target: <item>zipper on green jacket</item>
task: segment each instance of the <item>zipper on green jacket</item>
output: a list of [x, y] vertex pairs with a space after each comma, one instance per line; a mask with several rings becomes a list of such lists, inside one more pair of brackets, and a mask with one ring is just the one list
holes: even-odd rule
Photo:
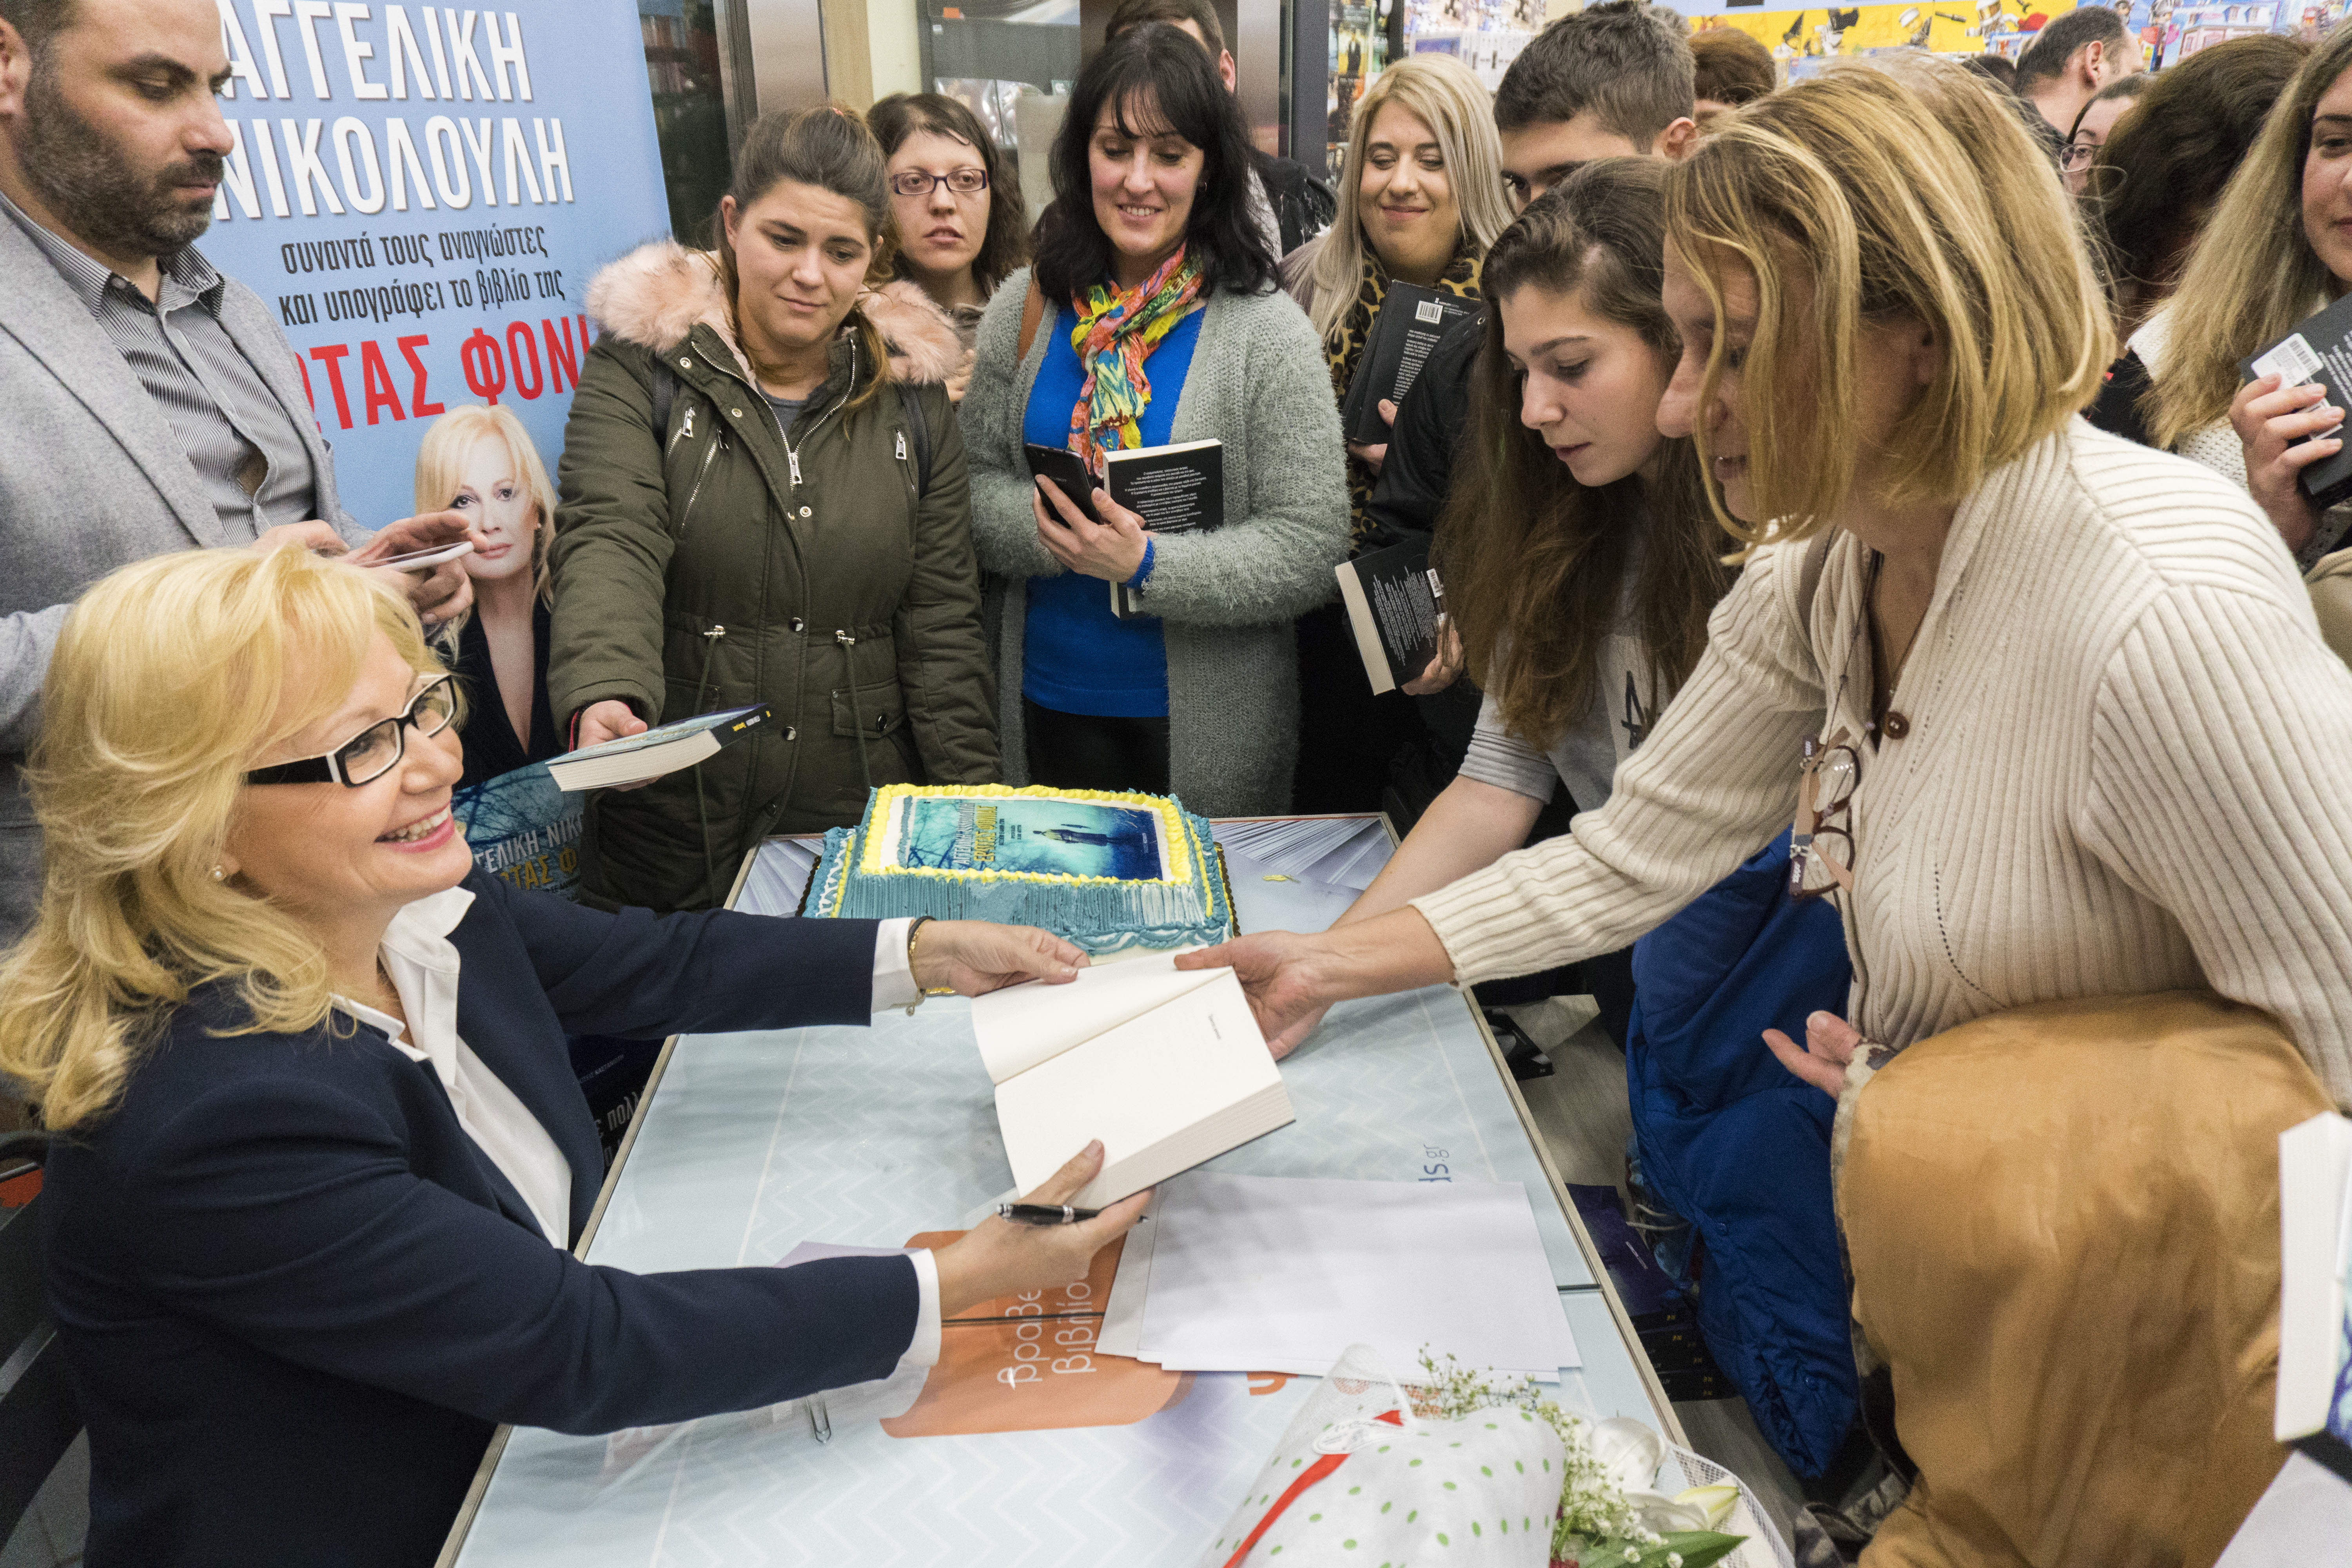
[[[697, 500], [716, 457], [725, 445], [726, 430], [721, 426], [714, 432], [712, 440], [707, 448], [679, 519], [677, 535], [681, 541], [684, 537]], [[691, 413], [689, 409], [688, 421], [690, 426]]]

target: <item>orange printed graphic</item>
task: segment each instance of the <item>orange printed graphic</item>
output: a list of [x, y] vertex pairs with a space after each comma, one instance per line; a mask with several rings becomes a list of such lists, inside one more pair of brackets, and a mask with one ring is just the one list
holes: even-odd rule
[[[992, 1300], [968, 1310], [943, 1323], [941, 1352], [912, 1409], [880, 1425], [894, 1438], [1130, 1425], [1179, 1402], [1190, 1387], [1190, 1374], [1171, 1373], [1130, 1358], [1095, 1354], [1095, 1342], [1124, 1238], [1097, 1255], [1086, 1279], [1068, 1286]], [[905, 1244], [911, 1247], [942, 1247], [963, 1233], [938, 1232], [917, 1235]]]

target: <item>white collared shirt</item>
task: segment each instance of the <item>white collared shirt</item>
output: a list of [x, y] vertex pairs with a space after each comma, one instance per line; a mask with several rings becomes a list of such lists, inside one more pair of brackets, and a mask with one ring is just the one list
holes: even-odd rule
[[[432, 1068], [446, 1093], [463, 1131], [519, 1192], [545, 1237], [557, 1247], [568, 1247], [572, 1175], [567, 1160], [540, 1121], [458, 1036], [457, 1026], [460, 954], [448, 938], [469, 908], [475, 895], [461, 886], [406, 904], [394, 917], [379, 951], [408, 1023], [346, 997], [335, 996], [334, 1005], [351, 1016], [383, 1032], [396, 1051]], [[908, 952], [908, 920], [883, 921], [877, 932], [873, 975], [873, 1008], [902, 1006], [918, 999]], [[940, 1352], [940, 1321], [938, 1273], [931, 1252], [919, 1249], [910, 1253], [919, 1282], [919, 1316], [914, 1337], [901, 1365], [934, 1365]]]

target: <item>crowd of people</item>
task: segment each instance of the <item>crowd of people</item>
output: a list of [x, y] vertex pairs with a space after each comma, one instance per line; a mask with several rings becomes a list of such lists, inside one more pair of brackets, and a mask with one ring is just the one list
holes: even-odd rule
[[[2352, 33], [2223, 41], [2154, 75], [2108, 6], [2053, 18], [2013, 70], [1912, 51], [1842, 61], [1791, 85], [1752, 37], [1622, 0], [1564, 17], [1527, 45], [1491, 95], [1452, 57], [1412, 55], [1368, 84], [1330, 179], [1254, 146], [1208, 0], [1126, 0], [1070, 89], [1034, 226], [1013, 163], [964, 104], [933, 93], [768, 113], [749, 128], [708, 234], [655, 242], [606, 266], [555, 478], [510, 410], [456, 406], [424, 437], [410, 516], [371, 531], [348, 510], [271, 318], [198, 250], [226, 151], [218, 18], [205, 0], [0, 0], [0, 1067], [56, 1143], [44, 1200], [54, 1303], [92, 1434], [91, 1562], [429, 1562], [495, 1423], [597, 1431], [769, 1403], [936, 1359], [943, 1314], [1077, 1275], [1140, 1206], [1042, 1232], [988, 1222], [937, 1253], [636, 1279], [571, 1258], [603, 1168], [563, 1039], [856, 1021], [927, 993], [1072, 976], [1081, 955], [1047, 933], [947, 921], [772, 923], [718, 908], [761, 839], [854, 824], [875, 785], [994, 784], [1172, 793], [1207, 816], [1388, 808], [1408, 832], [1386, 868], [1328, 933], [1255, 933], [1181, 962], [1234, 966], [1279, 1057], [1346, 997], [1528, 977], [1599, 998], [1635, 1088], [1637, 1163], [1699, 1226], [1709, 1338], [1793, 1470], [1849, 1479], [1870, 1390], [1851, 1344], [1832, 1182], [1864, 1089], [1908, 1047], [2031, 1005], [2204, 989], [2274, 1018], [2326, 1100], [2352, 1105], [2352, 676], [2313, 611], [2352, 513], [2311, 500], [2302, 473], [2342, 448], [2324, 389], [2240, 369], [2352, 286]], [[452, 791], [674, 719], [754, 702], [775, 722], [695, 768], [588, 801], [578, 901], [520, 893], [473, 868]], [[1373, 695], [1337, 597], [1335, 566], [1411, 540], [1429, 542], [1449, 613], [1435, 656], [1402, 690]], [[1466, 306], [1369, 443], [1339, 416], [1400, 282]], [[1221, 525], [1162, 533], [1105, 489], [1111, 453], [1220, 442]], [[1034, 477], [1029, 447], [1074, 453], [1095, 483], [1083, 498]], [[422, 572], [379, 563], [463, 539], [471, 554]], [[1059, 1203], [1092, 1174], [1097, 1145], [1038, 1194]]]

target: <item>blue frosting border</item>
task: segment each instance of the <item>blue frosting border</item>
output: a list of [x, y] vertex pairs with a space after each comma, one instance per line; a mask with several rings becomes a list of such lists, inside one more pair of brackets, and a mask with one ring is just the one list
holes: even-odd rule
[[[852, 878], [861, 837], [872, 825], [873, 793], [858, 827], [828, 830], [802, 912], [810, 917], [885, 919], [920, 915], [1040, 926], [1097, 956], [1134, 948], [1162, 949], [1220, 942], [1231, 935], [1231, 912], [1224, 878], [1215, 858], [1212, 825], [1178, 806], [1191, 837], [1198, 881], [1188, 884], [1120, 883], [1061, 886], [1009, 880], [967, 882], [939, 877]], [[1204, 887], [1211, 905], [1204, 919], [1184, 908]]]

